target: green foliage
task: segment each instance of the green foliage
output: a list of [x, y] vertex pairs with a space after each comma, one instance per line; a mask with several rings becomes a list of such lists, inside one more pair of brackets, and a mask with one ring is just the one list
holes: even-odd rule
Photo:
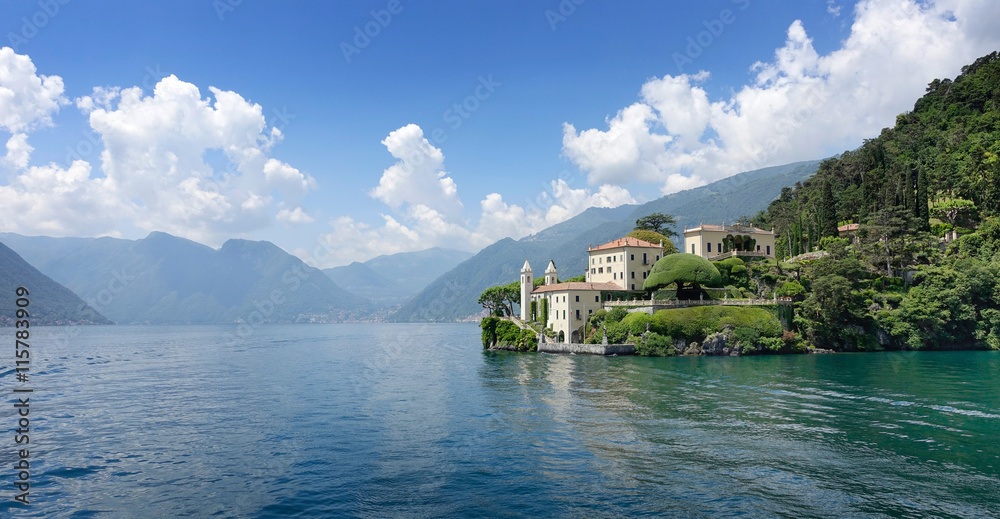
[[777, 296], [783, 298], [792, 298], [796, 300], [803, 300], [806, 294], [806, 289], [797, 281], [791, 281], [783, 284], [776, 292]]
[[548, 302], [548, 298], [542, 298], [540, 306], [541, 307], [540, 312], [540, 323], [544, 326], [548, 326], [549, 307]]
[[529, 317], [531, 321], [538, 321], [538, 302], [533, 300], [529, 304]]
[[675, 218], [671, 215], [660, 213], [654, 213], [647, 216], [642, 217], [636, 220], [635, 230], [644, 230], [662, 234], [668, 237], [678, 235], [671, 227], [676, 224]]
[[491, 287], [486, 289], [481, 295], [478, 302], [480, 304], [492, 314], [500, 313], [505, 316], [509, 316], [513, 315], [513, 306], [519, 301], [521, 288], [519, 280], [506, 285]]
[[722, 285], [722, 277], [717, 268], [706, 259], [694, 254], [684, 253], [677, 253], [662, 258], [654, 264], [649, 276], [645, 281], [643, 287], [647, 290], [654, 290], [675, 283], [680, 291], [686, 285], [716, 287]]
[[631, 312], [620, 321], [627, 327], [628, 332], [630, 335], [639, 336], [646, 332], [647, 328], [647, 324], [652, 324], [652, 316], [644, 312]]
[[643, 356], [674, 356], [675, 352], [672, 337], [662, 335], [651, 331], [643, 340], [637, 342], [636, 347], [636, 354]]
[[505, 346], [514, 346], [517, 351], [537, 351], [537, 336], [532, 330], [519, 328], [513, 322], [494, 317], [486, 317], [480, 323], [483, 349]]
[[621, 344], [625, 343], [628, 337], [629, 328], [624, 322], [606, 321], [605, 323], [607, 331], [608, 340], [609, 344]]
[[706, 336], [722, 330], [727, 326], [732, 327], [734, 331], [739, 329], [748, 337], [781, 337], [783, 331], [776, 314], [761, 308], [743, 307], [707, 306], [701, 307], [661, 310], [653, 314], [651, 322], [651, 331], [659, 334], [681, 339], [687, 342], [696, 341], [703, 341]]
[[560, 281], [562, 282], [585, 282], [586, 280], [586, 275], [584, 274], [585, 275], [581, 275], [573, 277], [563, 280]]
[[605, 319], [606, 322], [618, 322], [623, 320], [628, 314], [627, 309], [623, 307], [614, 307], [611, 311], [607, 312]]

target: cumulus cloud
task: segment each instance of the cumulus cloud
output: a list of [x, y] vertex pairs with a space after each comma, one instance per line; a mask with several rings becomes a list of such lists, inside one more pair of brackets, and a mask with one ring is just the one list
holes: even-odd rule
[[421, 250], [435, 246], [475, 251], [506, 236], [518, 239], [570, 218], [590, 207], [612, 207], [636, 201], [625, 188], [608, 184], [600, 185], [596, 191], [588, 188], [572, 188], [563, 178], [552, 181], [549, 189], [521, 205], [506, 203], [500, 193], [490, 193], [480, 203], [480, 212], [477, 224], [465, 217], [456, 182], [446, 174], [444, 153], [426, 140], [419, 126], [410, 124], [392, 132], [382, 143], [397, 161], [383, 172], [378, 185], [369, 193], [371, 197], [385, 203], [394, 214], [383, 214], [381, 225], [370, 225], [347, 216], [335, 217], [330, 223], [331, 231], [320, 236], [318, 249], [314, 251], [296, 250], [301, 258], [318, 266], [332, 266], [370, 258], [378, 255]]
[[[827, 156], [859, 145], [862, 140], [893, 124], [896, 115], [909, 109], [931, 79], [955, 76], [961, 66], [1000, 47], [1000, 34], [989, 20], [1000, 19], [1000, 4], [989, 0], [938, 0], [930, 3], [911, 0], [863, 0], [856, 5], [850, 33], [839, 49], [822, 56], [816, 51], [801, 20], [793, 22], [788, 29], [785, 42], [770, 61], [752, 64], [753, 80], [727, 98], [711, 100], [702, 85], [711, 78], [707, 72], [655, 78], [642, 85], [640, 99], [607, 120], [607, 128], [578, 130], [571, 124], [564, 124], [563, 154], [587, 174], [591, 184], [648, 183], [658, 185], [664, 194], [694, 187], [744, 171], [772, 165]], [[839, 8], [830, 3], [831, 14], [837, 14]]]
[[[271, 149], [283, 136], [277, 128], [268, 128], [260, 105], [248, 101], [237, 93], [209, 87], [210, 97], [203, 97], [198, 87], [171, 75], [160, 80], [148, 96], [140, 88], [99, 87], [74, 101], [100, 139], [100, 170], [80, 159], [67, 166], [55, 165], [28, 167], [31, 151], [26, 132], [52, 124], [52, 116], [64, 103], [62, 80], [56, 76], [38, 76], [30, 59], [3, 48], [0, 52], [0, 126], [12, 132], [2, 164], [21, 171], [7, 186], [1, 186], [5, 195], [0, 203], [0, 211], [8, 215], [2, 226], [7, 231], [61, 235], [89, 235], [114, 234], [127, 223], [146, 231], [161, 230], [213, 245], [270, 225], [275, 220], [288, 223], [307, 223], [312, 218], [298, 206], [298, 201], [316, 186], [315, 178], [271, 156]], [[31, 210], [14, 210], [30, 199]], [[218, 161], [229, 161], [223, 169]]]
[[281, 222], [295, 224], [305, 224], [314, 222], [316, 220], [300, 207], [296, 207], [292, 210], [286, 209], [281, 209], [276, 215], [276, 219]]
[[0, 127], [12, 133], [21, 133], [52, 124], [52, 116], [57, 113], [61, 105], [67, 104], [68, 100], [64, 96], [64, 89], [62, 77], [38, 75], [35, 66], [27, 55], [16, 54], [10, 47], [0, 48]]

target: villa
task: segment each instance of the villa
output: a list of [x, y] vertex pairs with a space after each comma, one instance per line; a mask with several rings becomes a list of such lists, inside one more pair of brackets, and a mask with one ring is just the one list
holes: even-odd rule
[[774, 259], [775, 247], [775, 233], [750, 226], [738, 224], [732, 225], [703, 225], [690, 229], [685, 228], [684, 233], [685, 244], [683, 252], [687, 252], [701, 256], [712, 261], [717, 261], [734, 256], [767, 258]]
[[521, 321], [531, 320], [530, 303], [534, 301], [539, 309], [545, 299], [548, 310], [547, 322], [542, 324], [551, 328], [567, 342], [583, 342], [587, 322], [592, 314], [603, 307], [604, 302], [616, 299], [644, 298], [643, 282], [648, 276], [653, 264], [661, 258], [663, 251], [663, 243], [658, 245], [631, 237], [625, 237], [599, 246], [588, 248], [588, 268], [584, 282], [558, 282], [558, 273], [554, 262], [550, 261], [545, 272], [545, 284], [534, 288], [533, 271], [527, 259], [521, 270]]

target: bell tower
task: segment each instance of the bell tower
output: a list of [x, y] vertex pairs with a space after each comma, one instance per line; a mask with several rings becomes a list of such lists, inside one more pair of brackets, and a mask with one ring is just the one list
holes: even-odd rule
[[526, 260], [520, 272], [521, 274], [521, 297], [520, 301], [521, 319], [523, 321], [527, 321], [530, 319], [529, 310], [530, 305], [531, 293], [533, 290], [533, 271], [527, 259]]

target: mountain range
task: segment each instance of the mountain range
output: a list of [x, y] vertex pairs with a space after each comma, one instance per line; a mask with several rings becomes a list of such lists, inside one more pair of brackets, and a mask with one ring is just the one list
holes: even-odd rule
[[[590, 208], [571, 219], [519, 240], [503, 239], [489, 246], [437, 279], [403, 305], [390, 319], [397, 321], [448, 321], [466, 319], [477, 315], [483, 310], [476, 300], [485, 288], [518, 280], [521, 266], [527, 258], [538, 274], [550, 260], [554, 260], [562, 279], [585, 273], [587, 249], [621, 237], [633, 230], [637, 219], [657, 212], [675, 215], [678, 235], [686, 227], [693, 227], [703, 223], [733, 222], [757, 214], [779, 195], [782, 188], [805, 180], [815, 174], [821, 161], [808, 161], [766, 168], [743, 173], [697, 188], [665, 196], [641, 205], [627, 205], [614, 208]], [[674, 239], [677, 245], [682, 244], [682, 236]]]
[[324, 269], [323, 272], [342, 288], [358, 296], [367, 298], [378, 304], [392, 306], [401, 304], [424, 288], [433, 281], [473, 255], [469, 252], [436, 247], [422, 251], [379, 256], [364, 262], [354, 262], [346, 266]]
[[[110, 324], [108, 320], [71, 291], [45, 275], [4, 244], [0, 243], [0, 288], [0, 324], [13, 325], [17, 319], [16, 312], [21, 307], [27, 312], [26, 320], [32, 325], [87, 324]], [[27, 291], [23, 298], [27, 301], [25, 305], [17, 306], [18, 297], [16, 290], [23, 286]]]
[[34, 237], [0, 233], [0, 239], [52, 278], [86, 300], [92, 301], [101, 314], [120, 324], [200, 324], [261, 321], [266, 322], [334, 321], [362, 317], [371, 311], [372, 303], [340, 288], [323, 273], [268, 242], [233, 239], [225, 242], [219, 250], [161, 232], [153, 232], [144, 239], [126, 240], [113, 238], [77, 239]]

